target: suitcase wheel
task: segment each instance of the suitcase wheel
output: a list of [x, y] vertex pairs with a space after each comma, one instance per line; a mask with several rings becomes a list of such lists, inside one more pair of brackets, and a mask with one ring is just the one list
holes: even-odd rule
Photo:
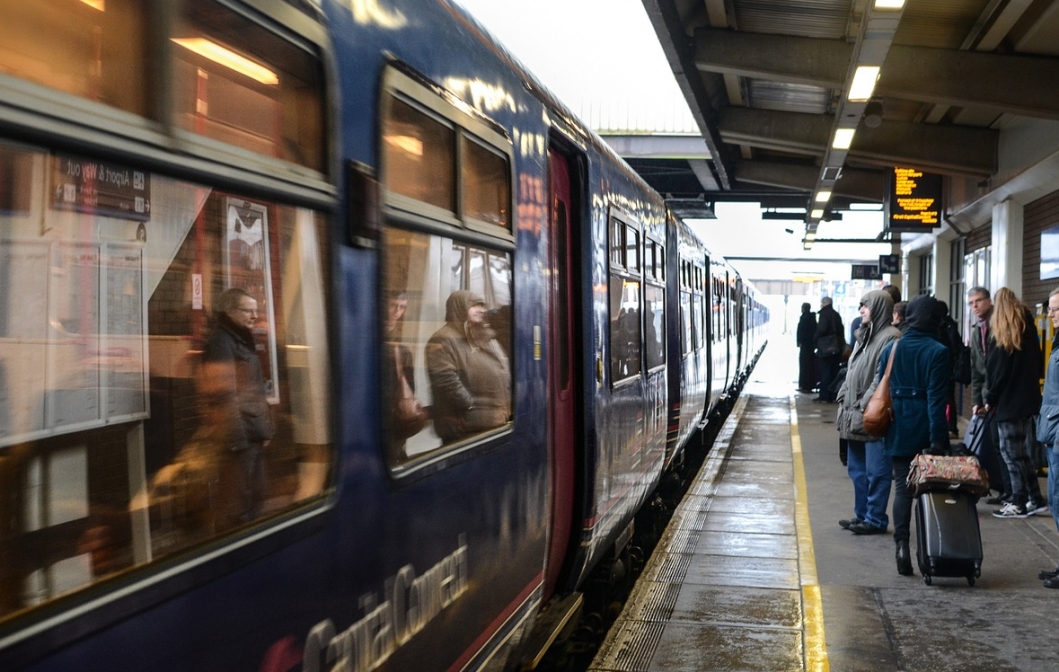
[[924, 583], [928, 586], [932, 584], [932, 577], [928, 574], [924, 573], [923, 575], [923, 579]]
[[967, 579], [968, 584], [973, 587], [975, 585], [976, 581], [975, 577], [973, 576], [968, 576]]

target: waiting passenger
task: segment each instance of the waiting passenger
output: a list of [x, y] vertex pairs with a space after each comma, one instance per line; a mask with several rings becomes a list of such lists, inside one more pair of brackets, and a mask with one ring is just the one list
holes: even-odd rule
[[446, 303], [446, 324], [429, 339], [426, 348], [426, 363], [432, 389], [434, 430], [446, 442], [452, 442], [509, 423], [511, 412], [511, 375], [508, 361], [492, 330], [485, 322], [486, 307], [483, 298], [468, 290], [458, 290], [450, 295]]
[[391, 459], [403, 458], [406, 440], [424, 429], [429, 420], [428, 413], [420, 404], [415, 395], [414, 361], [411, 351], [401, 342], [400, 325], [409, 305], [405, 292], [392, 292], [387, 299], [384, 326], [384, 354], [381, 371], [385, 396], [384, 408], [389, 410], [385, 438], [388, 453]]
[[1006, 286], [996, 292], [990, 330], [995, 343], [987, 354], [986, 377], [983, 393], [986, 413], [995, 412], [999, 437], [1000, 453], [1006, 466], [1011, 486], [1011, 500], [992, 514], [1001, 518], [1024, 518], [1047, 510], [1040, 488], [1033, 458], [1035, 450], [1034, 415], [1038, 412], [1041, 401], [1040, 383], [1042, 360], [1035, 323], [1030, 310]]
[[909, 544], [913, 496], [906, 483], [912, 459], [916, 455], [929, 449], [941, 454], [949, 451], [948, 431], [945, 413], [947, 386], [951, 372], [950, 352], [936, 339], [938, 327], [937, 299], [922, 294], [909, 302], [906, 313], [907, 329], [902, 338], [887, 345], [880, 354], [877, 379], [883, 375], [892, 349], [896, 347], [890, 381], [890, 389], [893, 406], [893, 419], [885, 438], [885, 451], [892, 461], [894, 488], [892, 512], [898, 574], [909, 575], [913, 573]]
[[817, 327], [816, 316], [811, 310], [811, 304], [806, 302], [801, 304], [801, 314], [796, 333], [796, 344], [799, 349], [799, 379], [798, 392], [811, 393], [818, 385], [817, 365], [815, 354], [814, 335]]
[[898, 301], [894, 306], [892, 314], [892, 326], [896, 327], [903, 333], [907, 330], [908, 326], [906, 320], [906, 313], [908, 302]]
[[855, 347], [849, 361], [846, 378], [838, 394], [839, 409], [836, 424], [840, 437], [847, 441], [847, 469], [854, 486], [854, 518], [839, 521], [839, 525], [859, 535], [885, 533], [888, 525], [887, 508], [890, 497], [892, 466], [885, 452], [882, 437], [868, 435], [863, 424], [863, 413], [871, 396], [882, 349], [901, 335], [898, 329], [889, 324], [894, 305], [889, 293], [879, 290], [866, 292], [861, 301], [859, 309], [862, 325], [858, 330]]
[[[1047, 488], [1048, 492], [1048, 501], [1053, 519], [1059, 529], [1059, 286], [1051, 291], [1048, 300], [1047, 312], [1055, 333], [1046, 369], [1043, 393], [1036, 438], [1044, 445], [1047, 452], [1048, 472]], [[1038, 577], [1044, 581], [1045, 588], [1059, 588], [1059, 567], [1053, 569], [1041, 571]]]

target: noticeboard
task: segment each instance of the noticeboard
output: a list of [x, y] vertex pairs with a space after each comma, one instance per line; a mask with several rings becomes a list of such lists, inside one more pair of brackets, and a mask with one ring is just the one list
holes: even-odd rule
[[931, 174], [907, 167], [895, 167], [891, 170], [889, 185], [888, 229], [918, 230], [934, 228], [941, 226], [942, 188], [942, 175]]

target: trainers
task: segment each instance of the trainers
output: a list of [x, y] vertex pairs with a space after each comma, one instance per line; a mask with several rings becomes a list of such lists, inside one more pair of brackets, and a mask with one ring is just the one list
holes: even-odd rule
[[1041, 570], [1038, 575], [1038, 578], [1041, 580], [1053, 579], [1054, 578], [1059, 577], [1059, 567], [1051, 570]]
[[1043, 583], [1044, 587], [1049, 588], [1059, 588], [1059, 577], [1054, 577], [1044, 580]]
[[854, 517], [850, 519], [843, 519], [838, 521], [841, 528], [848, 529], [852, 525], [862, 523], [862, 519], [856, 518], [858, 517]]
[[1042, 502], [1036, 502], [1031, 500], [1026, 504], [1027, 515], [1035, 515], [1047, 513], [1049, 511], [1049, 507]]
[[1029, 515], [1024, 507], [1010, 502], [1005, 504], [999, 510], [994, 510], [992, 515], [999, 518], [1027, 518]]

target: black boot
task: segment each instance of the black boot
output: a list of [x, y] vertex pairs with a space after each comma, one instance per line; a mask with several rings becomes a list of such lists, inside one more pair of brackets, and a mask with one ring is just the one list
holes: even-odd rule
[[905, 576], [909, 576], [913, 574], [913, 569], [910, 554], [909, 544], [908, 540], [898, 540], [896, 543], [896, 559], [898, 574]]

